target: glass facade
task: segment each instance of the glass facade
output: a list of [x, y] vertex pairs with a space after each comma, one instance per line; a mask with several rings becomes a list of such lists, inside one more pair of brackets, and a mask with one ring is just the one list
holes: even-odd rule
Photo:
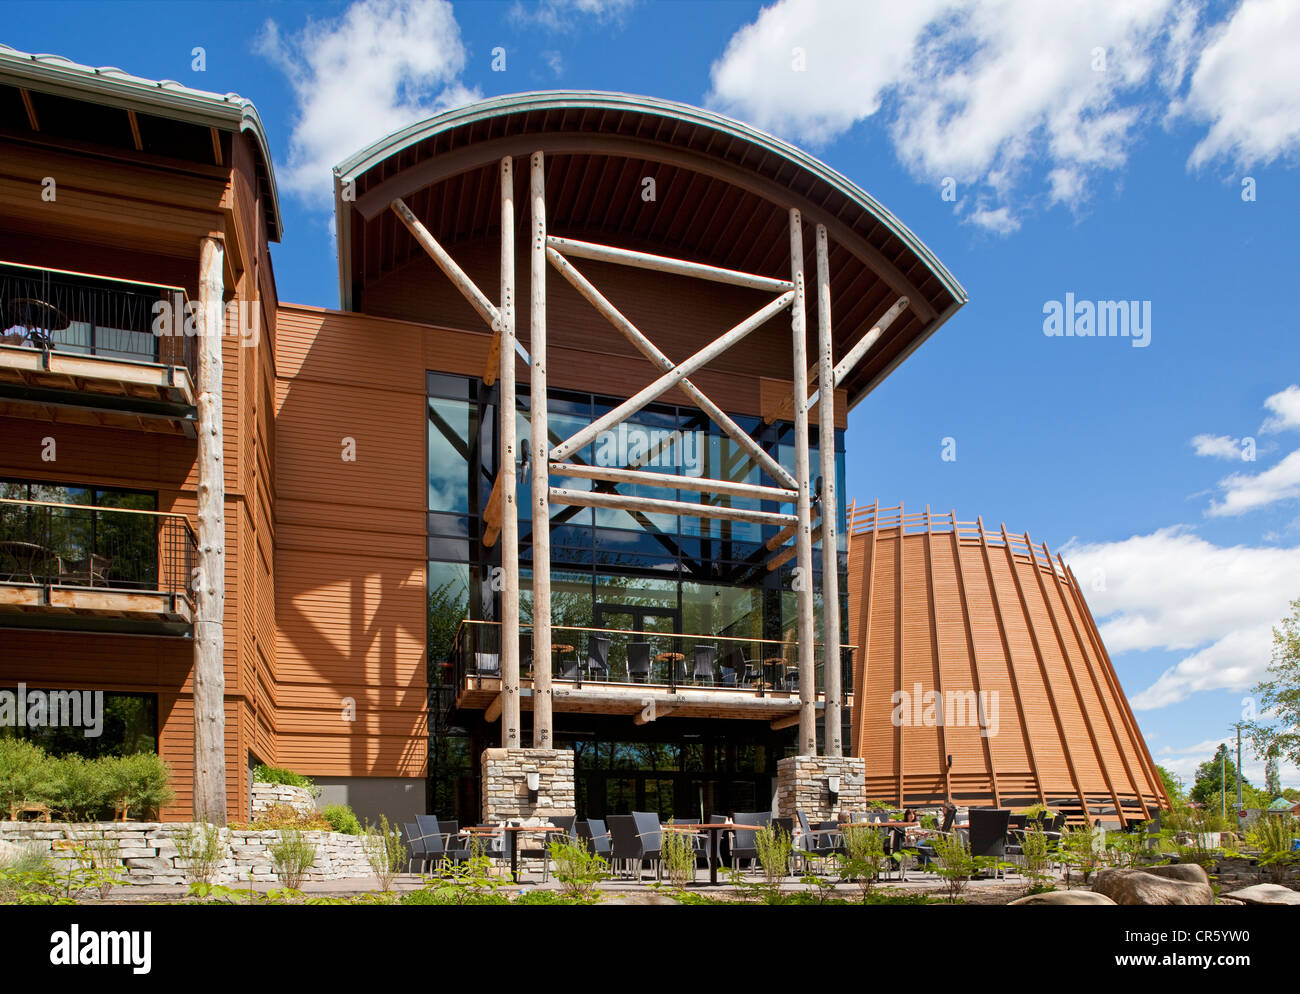
[[[552, 626], [642, 632], [652, 636], [697, 635], [712, 639], [793, 640], [796, 623], [795, 559], [769, 572], [767, 542], [778, 527], [702, 517], [551, 504]], [[482, 522], [498, 467], [497, 390], [475, 379], [429, 373], [428, 378], [428, 590], [431, 705], [431, 809], [451, 811], [453, 799], [468, 796], [462, 780], [476, 775], [468, 740], [475, 730], [446, 724], [449, 662], [462, 619], [494, 621], [499, 617], [500, 582], [493, 584], [493, 568], [500, 563], [499, 544], [484, 546]], [[570, 457], [568, 462], [776, 486], [744, 450], [694, 406], [652, 405]], [[618, 404], [620, 399], [554, 390], [549, 397], [550, 444], [558, 444]], [[619, 484], [619, 494], [792, 513], [795, 505], [698, 491]], [[757, 417], [735, 416], [738, 424], [793, 473], [794, 435], [791, 423], [765, 424]], [[519, 517], [521, 626], [532, 622], [531, 519]], [[531, 472], [525, 457], [517, 467], [517, 507], [531, 508]], [[521, 390], [517, 427], [519, 453], [530, 453], [527, 392]], [[551, 486], [574, 490], [609, 489], [603, 482], [551, 475]], [[839, 520], [841, 589], [847, 595], [844, 514]], [[836, 431], [838, 492], [843, 493], [843, 431]], [[818, 466], [818, 433], [810, 431], [811, 465]], [[624, 650], [615, 638], [610, 663], [619, 668]], [[766, 765], [740, 775], [766, 778]], [[571, 639], [556, 632], [555, 641], [580, 641], [580, 630]], [[820, 571], [820, 548], [815, 548], [814, 570]], [[848, 612], [841, 611], [846, 641]]]

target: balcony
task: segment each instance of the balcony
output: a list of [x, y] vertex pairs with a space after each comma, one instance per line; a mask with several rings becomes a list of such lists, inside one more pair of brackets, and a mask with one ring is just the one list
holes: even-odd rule
[[[195, 437], [198, 338], [182, 333], [190, 305], [183, 289], [0, 262], [0, 414], [34, 417], [64, 423], [85, 423]], [[181, 333], [155, 333], [155, 327]]]
[[[798, 723], [799, 706], [796, 643], [785, 641], [553, 625], [552, 697], [554, 711], [627, 716], [639, 725], [667, 717], [767, 720], [778, 730]], [[499, 622], [462, 621], [449, 662], [443, 663], [443, 685], [452, 689], [442, 697], [459, 709], [487, 711], [492, 721], [501, 690]], [[521, 703], [525, 711], [532, 707], [532, 630], [521, 624], [520, 649]], [[852, 706], [852, 646], [841, 646], [841, 682], [844, 707]], [[824, 706], [824, 671], [821, 643], [816, 645], [815, 694], [818, 711]]]
[[190, 578], [197, 563], [197, 542], [185, 517], [176, 514], [39, 501], [0, 499], [0, 627], [72, 630], [186, 637], [192, 634], [194, 606], [190, 592]]

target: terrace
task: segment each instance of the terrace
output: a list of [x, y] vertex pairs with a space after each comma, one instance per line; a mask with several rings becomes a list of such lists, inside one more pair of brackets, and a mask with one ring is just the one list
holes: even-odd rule
[[[639, 726], [669, 716], [684, 718], [731, 718], [769, 721], [774, 730], [798, 724], [800, 705], [796, 641], [658, 631], [551, 625], [554, 679], [552, 694], [555, 711], [629, 716]], [[466, 620], [459, 626], [450, 661], [442, 663], [444, 685], [455, 689], [448, 696], [456, 708], [485, 711], [487, 720], [495, 720], [502, 706], [501, 627], [497, 622]], [[520, 625], [521, 705], [530, 709], [533, 692], [533, 635], [530, 624]], [[821, 647], [818, 643], [814, 677], [816, 711], [824, 710], [825, 682]], [[852, 646], [840, 646], [843, 693], [851, 703]]]
[[9, 627], [188, 636], [193, 628], [193, 601], [188, 587], [198, 559], [195, 536], [184, 515], [126, 508], [113, 508], [30, 500], [0, 499], [0, 626]]
[[33, 416], [62, 423], [90, 423], [194, 437], [197, 370], [197, 340], [180, 324], [192, 310], [184, 289], [164, 285], [127, 282], [106, 277], [0, 262], [0, 413], [16, 416]]

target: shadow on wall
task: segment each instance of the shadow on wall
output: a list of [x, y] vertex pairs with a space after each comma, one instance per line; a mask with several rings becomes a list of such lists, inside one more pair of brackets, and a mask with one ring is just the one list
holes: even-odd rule
[[346, 777], [325, 777], [315, 776], [311, 778], [321, 791], [316, 803], [319, 809], [329, 804], [345, 804], [350, 806], [363, 826], [368, 823], [378, 826], [381, 815], [386, 816], [390, 825], [398, 826], [414, 820], [414, 815], [426, 813], [426, 781], [420, 778]]

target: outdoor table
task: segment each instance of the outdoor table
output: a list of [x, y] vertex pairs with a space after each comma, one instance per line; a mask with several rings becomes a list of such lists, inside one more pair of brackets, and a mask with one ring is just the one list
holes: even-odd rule
[[518, 883], [518, 853], [519, 849], [517, 833], [563, 833], [568, 831], [561, 827], [552, 825], [536, 826], [506, 826], [502, 827], [484, 826], [468, 827], [460, 830], [459, 835], [493, 835], [500, 831], [516, 833], [515, 837], [510, 839], [510, 855], [511, 879], [513, 883]]
[[711, 841], [709, 857], [710, 885], [718, 884], [717, 875], [717, 868], [720, 861], [720, 833], [725, 832], [733, 832], [739, 830], [745, 830], [756, 831], [761, 830], [762, 826], [747, 825], [729, 822], [725, 823], [704, 823], [692, 824], [674, 823], [660, 826], [662, 830], [669, 831], [712, 832], [714, 837]]
[[682, 652], [666, 651], [656, 654], [655, 659], [661, 663], [668, 664], [670, 667], [675, 664], [684, 661], [685, 656]]

